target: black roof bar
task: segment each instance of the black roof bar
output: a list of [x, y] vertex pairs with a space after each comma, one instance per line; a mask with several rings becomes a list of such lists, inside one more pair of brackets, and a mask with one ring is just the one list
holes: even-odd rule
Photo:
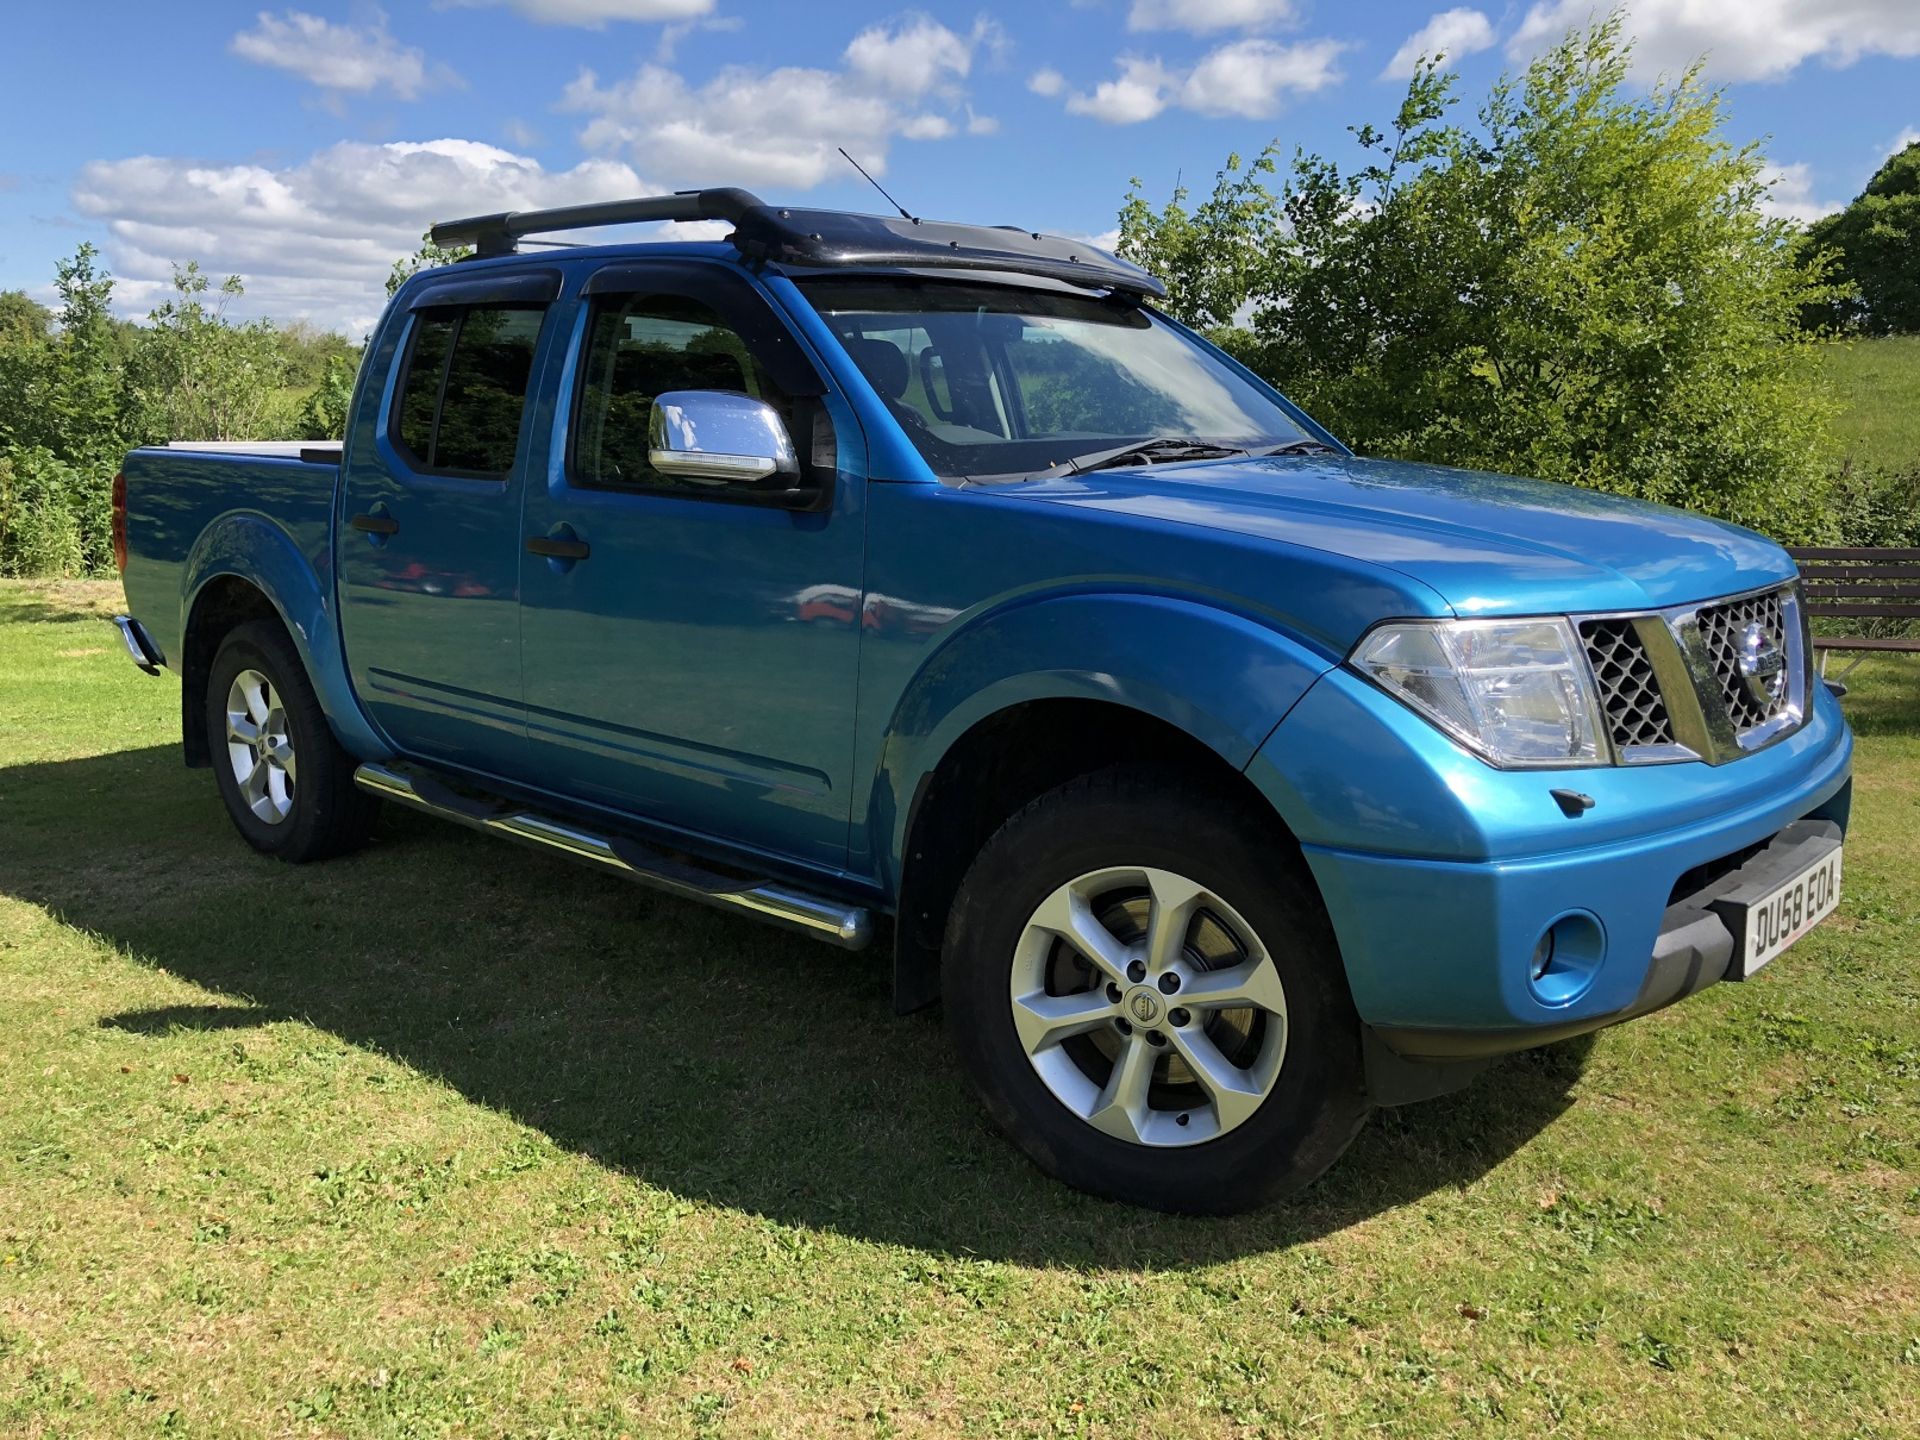
[[715, 188], [535, 211], [506, 212], [439, 223], [428, 232], [431, 242], [445, 247], [472, 245], [478, 258], [514, 254], [520, 237], [537, 233], [642, 222], [720, 220], [735, 226], [728, 239], [745, 260], [803, 269], [920, 268], [1011, 272], [1037, 275], [1135, 297], [1162, 297], [1167, 292], [1161, 282], [1142, 268], [1083, 242], [1008, 226], [992, 227], [843, 212], [769, 206], [744, 188]]
[[683, 191], [672, 195], [601, 202], [542, 210], [504, 212], [437, 223], [429, 231], [430, 242], [447, 248], [471, 244], [480, 258], [514, 253], [518, 239], [527, 235], [573, 229], [643, 222], [717, 220], [737, 223], [747, 211], [763, 207], [758, 197], [739, 187]]

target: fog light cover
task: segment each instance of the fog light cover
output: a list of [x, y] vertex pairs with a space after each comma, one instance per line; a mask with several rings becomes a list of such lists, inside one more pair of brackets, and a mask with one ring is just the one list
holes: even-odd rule
[[1554, 921], [1537, 941], [1529, 966], [1529, 985], [1537, 1001], [1555, 1007], [1570, 1003], [1586, 992], [1596, 977], [1605, 953], [1605, 934], [1597, 918], [1586, 912], [1572, 912]]

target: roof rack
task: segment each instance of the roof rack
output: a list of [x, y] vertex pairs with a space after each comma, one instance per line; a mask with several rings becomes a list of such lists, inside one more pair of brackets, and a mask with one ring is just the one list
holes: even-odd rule
[[750, 210], [765, 208], [762, 201], [749, 191], [736, 187], [677, 192], [667, 196], [634, 198], [533, 211], [502, 212], [437, 223], [429, 230], [430, 243], [449, 248], [471, 244], [479, 258], [516, 253], [517, 241], [528, 235], [566, 230], [643, 222], [717, 220], [737, 222]]
[[720, 220], [734, 224], [729, 241], [746, 260], [812, 269], [859, 268], [957, 269], [1035, 274], [1077, 285], [1151, 298], [1164, 297], [1166, 287], [1146, 270], [1086, 243], [1011, 226], [990, 227], [836, 211], [774, 207], [740, 188], [718, 188], [536, 211], [505, 212], [434, 224], [429, 240], [443, 246], [472, 245], [478, 258], [513, 254], [521, 237], [548, 232], [642, 222]]

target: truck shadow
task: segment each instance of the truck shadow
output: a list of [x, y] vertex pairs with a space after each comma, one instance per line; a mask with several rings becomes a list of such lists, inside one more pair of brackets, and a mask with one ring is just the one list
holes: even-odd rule
[[171, 745], [0, 770], [0, 889], [119, 946], [131, 959], [217, 992], [218, 1002], [77, 1019], [143, 1035], [226, 1031], [294, 1018], [416, 1068], [578, 1153], [658, 1187], [797, 1224], [940, 1252], [1076, 1267], [1202, 1265], [1310, 1240], [1481, 1175], [1541, 1131], [1567, 1106], [1587, 1051], [1580, 1043], [1511, 1059], [1462, 1094], [1378, 1116], [1336, 1171], [1294, 1202], [1228, 1221], [1179, 1220], [1097, 1201], [1045, 1180], [994, 1132], [965, 1088], [935, 1016], [893, 1017], [883, 955], [848, 956], [411, 815], [389, 815], [368, 852], [325, 865], [291, 868], [252, 854], [230, 830], [206, 775], [183, 770]]

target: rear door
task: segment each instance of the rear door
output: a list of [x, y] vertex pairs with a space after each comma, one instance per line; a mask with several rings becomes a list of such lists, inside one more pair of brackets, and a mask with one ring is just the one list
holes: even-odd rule
[[[527, 490], [524, 537], [585, 547], [585, 558], [522, 556], [522, 624], [530, 758], [538, 784], [678, 828], [825, 865], [844, 862], [862, 603], [865, 445], [857, 421], [764, 295], [733, 266], [665, 258], [606, 265], [588, 280], [574, 316], [543, 476]], [[675, 480], [651, 468], [647, 426], [653, 396], [675, 390], [741, 391], [775, 406], [823, 503], [805, 510], [743, 499], [737, 492]]]
[[386, 365], [387, 390], [357, 423], [339, 521], [341, 620], [351, 674], [359, 697], [389, 738], [406, 754], [487, 772], [517, 771], [526, 753], [519, 638], [520, 511], [527, 468], [525, 403], [536, 378], [545, 319], [559, 282], [556, 271], [514, 271], [499, 277], [450, 278], [421, 288], [393, 344], [398, 362]]

